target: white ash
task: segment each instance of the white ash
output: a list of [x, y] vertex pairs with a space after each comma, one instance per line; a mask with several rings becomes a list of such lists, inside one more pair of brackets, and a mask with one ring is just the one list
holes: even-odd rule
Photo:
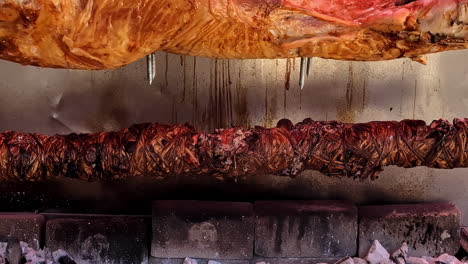
[[53, 260], [58, 263], [60, 259], [65, 257], [69, 257], [68, 253], [65, 251], [60, 249], [52, 253]]
[[194, 259], [189, 258], [185, 258], [183, 264], [198, 264], [198, 262]]
[[435, 263], [446, 264], [461, 264], [461, 262], [455, 257], [448, 254], [444, 254], [440, 256], [435, 260]]
[[434, 264], [436, 259], [436, 258], [431, 257], [427, 256], [422, 256], [424, 257], [420, 257], [425, 260], [430, 264]]
[[22, 254], [26, 262], [25, 264], [45, 264], [46, 262], [45, 251], [43, 250], [34, 250], [33, 248], [29, 247], [28, 243], [22, 242], [20, 242], [20, 243]]
[[378, 240], [374, 240], [372, 244], [367, 255], [365, 259], [366, 259], [369, 264], [380, 264], [385, 262], [386, 264], [390, 257], [390, 255], [386, 249], [382, 246]]
[[351, 257], [347, 257], [347, 258], [342, 259], [335, 263], [336, 264], [354, 264], [354, 262], [352, 258]]
[[0, 242], [0, 264], [5, 264], [9, 263], [7, 261], [6, 254], [8, 243], [2, 242]]
[[[390, 255], [387, 250], [383, 247], [379, 241], [375, 240], [372, 244], [365, 259], [356, 257], [353, 258], [349, 257], [343, 258], [332, 264], [468, 264], [468, 257], [463, 258], [461, 261], [454, 256], [447, 254], [443, 254], [437, 257], [421, 256], [423, 257], [408, 257], [409, 250], [408, 245], [404, 242], [399, 249]], [[255, 264], [269, 264], [264, 262], [259, 262]], [[317, 263], [320, 264], [327, 264], [325, 263]]]
[[405, 264], [408, 257], [408, 253], [409, 249], [407, 244], [405, 241], [402, 246], [398, 250], [393, 253], [392, 252], [391, 259], [397, 264]]
[[[408, 254], [409, 249], [407, 244], [403, 243], [400, 249], [399, 249], [390, 255], [386, 249], [381, 245], [379, 241], [375, 240], [372, 244], [365, 259], [354, 257], [355, 258], [348, 257], [344, 258], [333, 264], [468, 264], [468, 257], [467, 257], [460, 261], [454, 256], [447, 254], [443, 254], [435, 258], [427, 256], [417, 257], [409, 257]], [[36, 250], [32, 248], [25, 242], [20, 242], [21, 253], [25, 261], [24, 264], [60, 264], [59, 260], [62, 258], [67, 258], [72, 261], [74, 261], [72, 257], [64, 250], [58, 250], [51, 253], [51, 252], [46, 249]], [[7, 256], [8, 252], [8, 243], [0, 242], [0, 264], [4, 264], [8, 263]], [[182, 264], [198, 264], [197, 260], [186, 257]], [[208, 260], [208, 264], [223, 264], [223, 262], [221, 261]], [[263, 261], [262, 262], [258, 262], [255, 264], [269, 264]], [[321, 264], [328, 264], [326, 263], [318, 263]]]

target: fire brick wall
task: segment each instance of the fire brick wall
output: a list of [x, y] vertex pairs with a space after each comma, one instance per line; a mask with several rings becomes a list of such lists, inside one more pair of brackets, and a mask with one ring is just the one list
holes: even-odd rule
[[[455, 255], [460, 247], [460, 211], [453, 204], [445, 203], [363, 206], [357, 206], [352, 203], [343, 201], [258, 201], [253, 203], [239, 202], [164, 200], [151, 203], [152, 215], [138, 216], [74, 214], [0, 213], [0, 244], [0, 259], [7, 258], [9, 264], [18, 264], [22, 254], [28, 263], [41, 263], [45, 260], [55, 263], [83, 264], [104, 263], [146, 264], [195, 263], [183, 260], [188, 257], [197, 259], [198, 263], [249, 264], [267, 263], [271, 264], [364, 263], [393, 263], [400, 255], [406, 260], [408, 256], [415, 257], [436, 258], [443, 254]], [[354, 262], [337, 261], [347, 257], [360, 257]], [[439, 260], [428, 263], [460, 263]], [[425, 263], [410, 261], [406, 263]], [[390, 253], [393, 261], [388, 260]], [[13, 250], [21, 246], [22, 250]], [[377, 256], [381, 261], [375, 262]]]
[[[441, 118], [468, 117], [468, 94], [466, 88], [468, 73], [468, 51], [429, 55], [429, 65], [425, 66], [409, 60], [361, 63], [314, 59], [311, 73], [302, 92], [298, 85], [299, 60], [260, 60], [232, 61], [187, 57], [159, 53], [156, 80], [150, 87], [146, 79], [146, 62], [142, 60], [117, 70], [92, 72], [33, 68], [0, 61], [0, 129], [54, 134], [59, 133], [108, 131], [121, 129], [134, 123], [147, 122], [189, 122], [204, 130], [233, 125], [251, 126], [256, 125], [273, 126], [280, 118], [289, 118], [296, 123], [307, 117], [317, 120], [336, 120], [348, 122], [364, 122], [376, 120], [422, 119], [426, 121]], [[6, 183], [0, 184], [2, 210], [17, 210], [16, 206], [33, 210], [40, 209], [73, 208], [75, 201], [109, 201], [100, 207], [103, 211], [121, 211], [119, 207], [136, 208], [139, 202], [153, 199], [204, 198], [215, 200], [230, 198], [242, 200], [261, 199], [348, 199], [360, 204], [454, 201], [465, 214], [463, 223], [468, 225], [468, 201], [465, 197], [468, 186], [467, 169], [441, 170], [423, 168], [405, 169], [388, 167], [378, 180], [372, 182], [326, 177], [319, 173], [308, 171], [294, 179], [267, 175], [258, 175], [243, 183], [233, 183], [219, 189], [220, 183], [190, 181], [175, 179], [166, 185], [156, 182], [147, 183], [133, 182], [122, 184], [83, 183], [70, 180], [19, 185]], [[87, 206], [87, 211], [96, 209]]]

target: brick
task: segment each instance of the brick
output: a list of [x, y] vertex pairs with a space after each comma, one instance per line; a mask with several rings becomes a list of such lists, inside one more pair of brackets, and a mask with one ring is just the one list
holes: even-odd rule
[[0, 235], [0, 263], [5, 264], [3, 263], [10, 264], [19, 264], [21, 263], [22, 255], [20, 244], [20, 242], [17, 237]]
[[254, 222], [253, 215], [253, 205], [248, 203], [228, 202], [177, 201], [155, 201], [153, 204], [153, 220], [152, 224], [153, 232], [153, 239], [151, 247], [151, 256], [158, 258], [183, 258], [187, 257], [209, 259], [248, 259], [252, 257], [253, 253]]
[[265, 257], [297, 257], [320, 258], [337, 258], [355, 255], [357, 250], [357, 208], [353, 205], [347, 202], [337, 201], [263, 201], [255, 203], [256, 222], [255, 239], [255, 253], [260, 256]]
[[252, 259], [251, 264], [255, 264], [263, 262], [267, 264], [317, 264], [322, 263], [333, 264], [341, 260], [341, 258], [265, 258], [257, 257], [257, 258]]
[[403, 242], [407, 242], [409, 249], [408, 255], [417, 257], [424, 256], [435, 256], [444, 253], [455, 254], [458, 250], [460, 246], [460, 212], [453, 204], [445, 203], [434, 203], [432, 204], [386, 205], [382, 206], [365, 206], [359, 207], [359, 256], [364, 257], [367, 253], [373, 240], [378, 240], [389, 252], [393, 252], [400, 248]]
[[138, 264], [148, 262], [148, 232], [149, 222], [142, 218], [132, 217], [102, 216], [74, 217], [70, 218], [49, 220], [46, 225], [46, 246], [53, 252], [61, 249], [70, 255], [70, 257], [78, 263], [121, 263]]
[[[150, 264], [183, 264], [184, 262], [184, 258], [155, 258], [151, 257], [149, 263]], [[250, 264], [250, 260], [216, 260], [222, 264]], [[196, 260], [198, 264], [209, 264], [210, 259], [194, 259]]]
[[39, 249], [41, 242], [41, 234], [44, 228], [45, 221], [43, 216], [38, 214], [26, 213], [0, 213], [0, 235], [16, 237], [19, 241], [26, 242], [32, 248], [36, 250]]

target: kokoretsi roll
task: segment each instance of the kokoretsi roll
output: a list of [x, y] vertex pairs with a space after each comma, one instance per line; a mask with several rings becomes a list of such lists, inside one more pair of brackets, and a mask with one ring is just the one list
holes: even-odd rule
[[353, 124], [313, 121], [308, 119], [294, 126], [290, 120], [281, 120], [275, 128], [256, 127], [251, 129], [236, 127], [217, 130], [213, 133], [200, 132], [188, 125], [140, 124], [118, 132], [105, 132], [94, 134], [49, 136], [36, 134], [13, 132], [0, 133], [0, 180], [38, 181], [62, 177], [79, 179], [87, 181], [107, 181], [143, 177], [153, 179], [168, 179], [172, 177], [186, 177], [209, 176], [224, 180], [244, 178], [256, 175], [272, 174], [294, 176], [305, 170], [316, 170], [331, 176], [343, 176], [364, 179], [368, 178], [375, 179], [385, 166], [393, 165], [407, 168], [419, 166], [446, 169], [468, 167], [468, 119], [456, 119], [453, 124], [443, 120], [434, 121], [428, 126], [423, 121], [407, 120], [400, 122], [388, 121]]

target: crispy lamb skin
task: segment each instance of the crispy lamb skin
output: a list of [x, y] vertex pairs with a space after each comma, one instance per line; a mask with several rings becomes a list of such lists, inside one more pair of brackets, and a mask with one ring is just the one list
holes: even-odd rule
[[422, 54], [468, 48], [468, 0], [162, 0], [0, 0], [0, 58], [24, 64], [48, 67], [86, 69], [102, 69], [115, 68], [132, 62], [158, 50], [174, 53], [221, 58], [261, 58], [318, 57], [345, 60], [361, 60], [365, 61], [386, 60], [404, 57], [419, 59]]
[[307, 169], [316, 170], [331, 176], [344, 176], [362, 179], [375, 179], [385, 166], [394, 165], [407, 168], [419, 166], [446, 169], [468, 167], [467, 141], [468, 143], [468, 119], [456, 119], [453, 124], [443, 120], [434, 121], [428, 126], [422, 121], [415, 120], [375, 122], [359, 124], [348, 124], [336, 122], [319, 122], [308, 119], [296, 125], [288, 120], [281, 120], [276, 127], [269, 129], [261, 127], [250, 129], [235, 128], [221, 129], [212, 134], [198, 132], [189, 125], [141, 124], [119, 132], [106, 132], [95, 134], [52, 136], [25, 133], [7, 132], [0, 134], [0, 180], [36, 181], [66, 177], [90, 181], [105, 181], [144, 177], [154, 179], [168, 179], [172, 177], [185, 177], [212, 176], [223, 180], [242, 179], [253, 175], [272, 174], [293, 176]]

